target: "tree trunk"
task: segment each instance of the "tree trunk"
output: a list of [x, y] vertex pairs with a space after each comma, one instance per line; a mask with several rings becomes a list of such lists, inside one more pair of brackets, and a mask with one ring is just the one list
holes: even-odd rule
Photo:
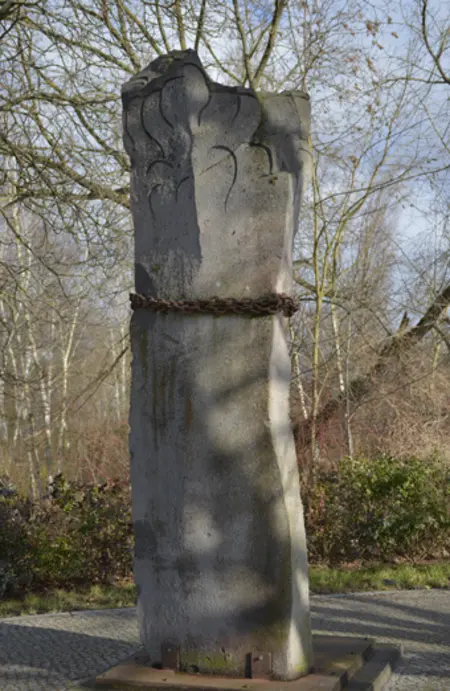
[[346, 383], [342, 358], [342, 353], [339, 329], [339, 320], [336, 309], [336, 306], [332, 301], [330, 307], [333, 332], [335, 344], [336, 359], [339, 387], [339, 394], [342, 398], [344, 402], [342, 413], [342, 417], [346, 438], [347, 448], [347, 452], [350, 457], [353, 456], [353, 445], [351, 428], [349, 416], [349, 402], [348, 397], [346, 394]]
[[[405, 331], [399, 331], [393, 336], [385, 340], [378, 349], [378, 357], [376, 363], [366, 374], [351, 381], [347, 393], [354, 408], [361, 404], [372, 390], [374, 381], [382, 375], [388, 368], [393, 358], [397, 358], [403, 353], [407, 352], [422, 340], [436, 324], [448, 308], [450, 301], [450, 283], [436, 297], [423, 316], [415, 326]], [[345, 403], [345, 396], [341, 394], [329, 400], [315, 416], [311, 416], [305, 423], [297, 424], [294, 429], [295, 436], [302, 446], [311, 445], [316, 434], [318, 426], [327, 423], [342, 407]]]

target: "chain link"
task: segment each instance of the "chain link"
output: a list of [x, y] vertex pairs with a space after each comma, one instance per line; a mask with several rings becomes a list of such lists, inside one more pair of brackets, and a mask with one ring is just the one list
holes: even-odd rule
[[149, 309], [153, 311], [166, 313], [170, 311], [181, 312], [188, 314], [197, 314], [206, 313], [218, 316], [229, 314], [236, 314], [254, 316], [267, 316], [282, 312], [285, 317], [292, 317], [299, 307], [293, 298], [283, 293], [279, 294], [275, 293], [257, 298], [241, 298], [243, 299], [213, 297], [209, 299], [187, 300], [168, 300], [132, 293], [130, 296], [131, 308], [135, 310], [141, 308]]

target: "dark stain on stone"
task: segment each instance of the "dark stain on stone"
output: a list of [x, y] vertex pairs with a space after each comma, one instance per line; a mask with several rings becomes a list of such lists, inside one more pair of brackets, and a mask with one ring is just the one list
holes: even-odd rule
[[158, 367], [156, 362], [154, 360], [153, 364], [152, 381], [153, 385], [152, 398], [152, 411], [153, 417], [152, 424], [154, 440], [155, 451], [159, 450], [158, 449], [158, 430], [159, 426], [158, 413]]
[[144, 295], [149, 296], [156, 297], [157, 293], [155, 285], [153, 280], [145, 268], [141, 263], [135, 263], [135, 280], [136, 292]]
[[166, 392], [167, 376], [166, 369], [163, 365], [162, 369], [157, 389], [158, 389], [159, 393], [158, 401], [159, 413], [160, 424], [164, 425], [166, 416]]
[[159, 519], [154, 519], [155, 529], [159, 537], [165, 537], [166, 535], [166, 523], [163, 521]]
[[157, 537], [149, 521], [147, 520], [139, 520], [134, 522], [133, 527], [134, 527], [135, 543], [135, 558], [138, 559], [152, 558], [157, 550]]
[[190, 431], [192, 425], [193, 417], [193, 410], [192, 401], [189, 395], [186, 398], [186, 426], [188, 431]]
[[170, 362], [169, 385], [169, 390], [168, 394], [169, 398], [169, 403], [173, 406], [175, 398], [175, 390], [176, 368], [176, 358], [172, 357]]
[[[236, 459], [230, 454], [221, 453], [220, 451], [212, 450], [209, 456], [208, 462], [210, 475], [225, 479], [228, 475], [232, 476], [237, 464]], [[224, 497], [225, 507], [229, 506], [229, 497], [225, 495]]]
[[174, 563], [174, 565], [180, 576], [180, 579], [185, 591], [185, 596], [189, 595], [192, 587], [199, 578], [201, 573], [197, 559], [191, 554], [187, 552], [179, 556]]

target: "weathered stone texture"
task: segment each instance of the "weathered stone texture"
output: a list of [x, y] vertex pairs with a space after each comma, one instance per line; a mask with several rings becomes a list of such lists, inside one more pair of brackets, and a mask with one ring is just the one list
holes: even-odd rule
[[[290, 361], [285, 335], [286, 320], [282, 316], [264, 317], [158, 314], [139, 309], [133, 316], [131, 327], [133, 362], [130, 447], [136, 544], [135, 575], [138, 588], [141, 639], [152, 658], [157, 661], [162, 641], [180, 643], [183, 666], [223, 674], [244, 674], [246, 653], [256, 649], [272, 651], [275, 677], [290, 680], [306, 672], [312, 662], [305, 534], [294, 445], [289, 418]], [[125, 145], [132, 161], [132, 209], [135, 227], [136, 292], [166, 298], [259, 297], [270, 292], [290, 292], [292, 246], [304, 183], [309, 174], [309, 99], [302, 93], [256, 96], [249, 89], [225, 87], [209, 80], [193, 50], [158, 58], [123, 87]]]

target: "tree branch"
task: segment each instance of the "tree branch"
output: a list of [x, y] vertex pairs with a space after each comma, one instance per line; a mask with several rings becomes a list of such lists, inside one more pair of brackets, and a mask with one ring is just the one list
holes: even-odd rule
[[[354, 405], [361, 404], [372, 388], [375, 380], [386, 371], [393, 357], [398, 357], [403, 353], [407, 352], [424, 338], [436, 325], [450, 305], [450, 283], [436, 297], [423, 316], [415, 326], [406, 330], [400, 330], [393, 336], [385, 340], [378, 349], [378, 356], [375, 365], [364, 375], [355, 379], [349, 383], [348, 390], [344, 395], [340, 394], [330, 399], [317, 414], [314, 427], [317, 434], [319, 426], [328, 422], [342, 408], [346, 394]], [[294, 425], [294, 433], [298, 442], [306, 448], [311, 442], [312, 419], [310, 417], [305, 423]]]
[[260, 79], [263, 74], [272, 53], [278, 32], [282, 14], [287, 4], [287, 0], [275, 0], [275, 5], [270, 27], [268, 40], [262, 57], [254, 75], [254, 88], [258, 85]]
[[422, 34], [426, 48], [444, 82], [450, 85], [450, 76], [446, 74], [440, 62], [440, 58], [444, 49], [446, 39], [445, 32], [442, 41], [441, 46], [438, 53], [434, 53], [429, 40], [426, 21], [426, 17], [428, 6], [428, 0], [422, 0], [421, 19], [421, 26]]

